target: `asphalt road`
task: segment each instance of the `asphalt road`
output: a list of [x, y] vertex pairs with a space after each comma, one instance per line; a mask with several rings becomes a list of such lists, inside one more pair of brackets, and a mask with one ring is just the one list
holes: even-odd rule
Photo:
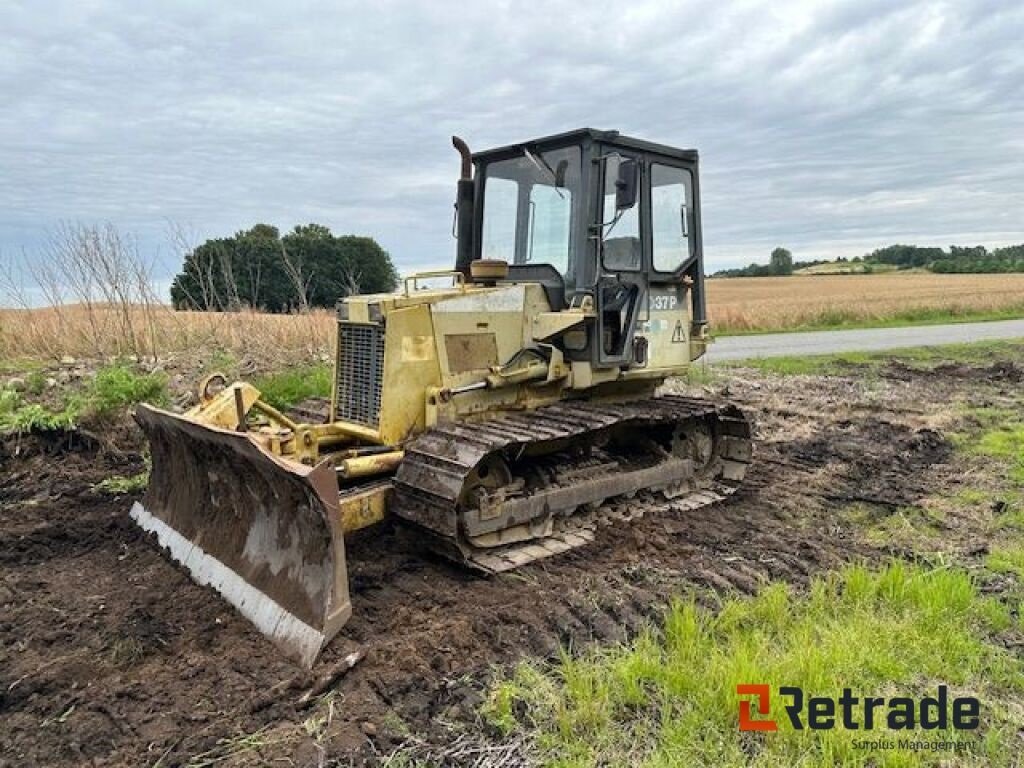
[[707, 358], [711, 361], [735, 360], [762, 357], [799, 356], [861, 351], [870, 351], [1005, 339], [1024, 338], [1024, 319], [1015, 320], [872, 329], [784, 333], [725, 337], [718, 339], [710, 346]]

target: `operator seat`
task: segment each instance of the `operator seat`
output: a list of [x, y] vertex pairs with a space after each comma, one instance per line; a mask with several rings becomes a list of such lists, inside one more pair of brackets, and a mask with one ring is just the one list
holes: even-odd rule
[[605, 268], [612, 271], [631, 270], [639, 270], [642, 262], [642, 249], [640, 237], [624, 236], [605, 240], [603, 246], [603, 262]]

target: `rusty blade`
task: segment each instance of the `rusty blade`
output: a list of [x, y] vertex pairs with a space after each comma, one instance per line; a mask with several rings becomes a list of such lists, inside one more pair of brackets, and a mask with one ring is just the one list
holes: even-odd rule
[[150, 441], [152, 460], [150, 483], [143, 503], [136, 503], [129, 514], [142, 528], [155, 534], [161, 546], [188, 570], [196, 582], [213, 587], [288, 656], [309, 668], [325, 644], [339, 631], [351, 614], [336, 475], [328, 461], [313, 467], [288, 462], [265, 451], [250, 435], [203, 425], [163, 410], [143, 405], [136, 410], [136, 419]]

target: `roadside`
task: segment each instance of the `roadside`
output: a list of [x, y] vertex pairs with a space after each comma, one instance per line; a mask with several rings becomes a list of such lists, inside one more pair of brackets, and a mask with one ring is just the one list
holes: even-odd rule
[[710, 347], [707, 356], [709, 362], [731, 361], [765, 357], [802, 356], [833, 353], [890, 350], [1024, 338], [1024, 318], [989, 322], [964, 323], [871, 329], [815, 331], [719, 337]]
[[884, 318], [861, 318], [825, 313], [820, 318], [803, 323], [775, 327], [770, 324], [760, 328], [739, 330], [727, 325], [719, 332], [715, 332], [716, 338], [743, 336], [772, 335], [782, 333], [798, 333], [852, 330], [905, 328], [922, 326], [983, 323], [1024, 319], [1024, 304], [997, 311], [977, 310], [922, 309], [899, 312]]

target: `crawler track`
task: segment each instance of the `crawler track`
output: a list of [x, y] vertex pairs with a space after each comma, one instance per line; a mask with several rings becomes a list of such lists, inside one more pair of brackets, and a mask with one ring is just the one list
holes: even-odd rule
[[394, 508], [399, 515], [427, 532], [432, 546], [444, 555], [484, 571], [501, 572], [584, 545], [593, 539], [598, 526], [625, 522], [650, 513], [695, 509], [719, 501], [734, 492], [744, 477], [752, 453], [750, 424], [738, 407], [692, 398], [669, 396], [628, 403], [569, 402], [472, 423], [436, 427], [410, 443], [395, 480]]

